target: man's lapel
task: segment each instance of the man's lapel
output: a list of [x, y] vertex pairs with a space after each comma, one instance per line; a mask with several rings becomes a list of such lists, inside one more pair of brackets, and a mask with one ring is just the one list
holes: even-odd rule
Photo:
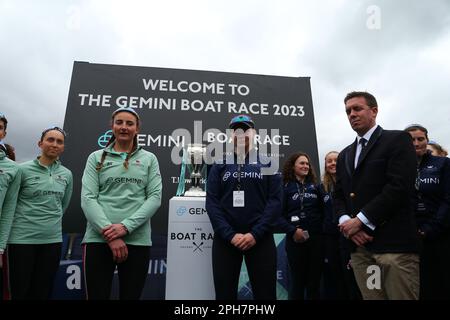
[[382, 130], [381, 126], [378, 126], [373, 133], [370, 139], [367, 144], [367, 145], [362, 152], [359, 157], [359, 161], [358, 165], [355, 170], [359, 168], [366, 157], [381, 135], [383, 128]]
[[351, 176], [353, 175], [354, 169], [354, 163], [356, 151], [357, 141], [357, 139], [355, 139], [355, 141], [350, 147], [350, 148], [347, 153], [346, 158], [345, 165], [347, 172], [348, 175]]

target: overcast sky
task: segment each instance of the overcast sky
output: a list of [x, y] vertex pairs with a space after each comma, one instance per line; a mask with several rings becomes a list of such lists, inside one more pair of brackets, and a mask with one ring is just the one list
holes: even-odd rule
[[81, 1], [50, 1], [0, 0], [0, 112], [6, 114], [10, 124], [6, 141], [16, 146], [18, 161], [30, 160], [39, 152], [36, 143], [42, 129], [51, 125], [63, 125], [73, 61], [114, 64], [291, 76], [310, 76], [320, 160], [328, 150], [341, 150], [356, 137], [345, 116], [343, 98], [348, 91], [367, 90], [375, 95], [379, 104], [378, 123], [387, 129], [402, 129], [410, 123], [420, 123], [430, 130], [430, 138], [450, 148], [450, 0], [392, 0], [376, 1], [332, 0], [302, 1], [227, 0], [203, 1], [192, 0], [138, 1], [85, 0]]

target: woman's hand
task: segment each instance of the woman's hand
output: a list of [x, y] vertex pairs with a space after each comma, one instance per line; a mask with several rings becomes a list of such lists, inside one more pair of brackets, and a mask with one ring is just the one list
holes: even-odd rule
[[102, 234], [104, 239], [109, 242], [116, 239], [121, 238], [127, 234], [128, 232], [126, 228], [123, 224], [119, 223], [120, 224], [112, 224], [102, 229]]
[[243, 235], [236, 244], [235, 246], [241, 250], [244, 251], [248, 250], [253, 247], [256, 243], [256, 241], [254, 237], [251, 233], [247, 233]]
[[237, 247], [237, 245], [241, 240], [244, 235], [241, 233], [236, 233], [233, 237], [231, 241], [231, 244], [236, 247]]
[[116, 239], [109, 242], [108, 243], [113, 255], [113, 260], [118, 263], [122, 263], [123, 262], [127, 259], [128, 255], [128, 250], [125, 242], [121, 239]]

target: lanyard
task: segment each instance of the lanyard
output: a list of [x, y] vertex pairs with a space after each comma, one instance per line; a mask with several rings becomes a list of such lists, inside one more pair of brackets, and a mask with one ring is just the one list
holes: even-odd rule
[[415, 187], [418, 192], [420, 188], [420, 170], [418, 166], [417, 168], [416, 179], [415, 183]]
[[238, 165], [237, 166], [237, 179], [238, 183], [237, 187], [237, 191], [240, 191], [241, 187], [241, 172], [243, 165], [241, 162], [241, 161], [245, 163], [245, 156], [244, 158], [240, 158], [238, 155], [237, 161]]
[[415, 190], [416, 188], [418, 198], [421, 199], [422, 197], [422, 193], [420, 192], [421, 176], [421, 167], [422, 159], [420, 159], [417, 164], [417, 170], [415, 184]]
[[237, 186], [237, 190], [240, 191], [241, 187], [241, 166], [243, 165], [239, 164], [238, 163], [237, 172], [237, 178], [238, 182]]
[[306, 185], [302, 184], [302, 190], [300, 191], [299, 183], [297, 182], [296, 181], [297, 190], [300, 197], [300, 208], [302, 212], [304, 208], [304, 202], [305, 190], [305, 186]]
[[415, 183], [415, 188], [417, 192], [417, 195], [418, 199], [422, 199], [422, 192], [420, 191], [421, 179], [421, 172], [419, 166], [417, 168], [417, 173]]

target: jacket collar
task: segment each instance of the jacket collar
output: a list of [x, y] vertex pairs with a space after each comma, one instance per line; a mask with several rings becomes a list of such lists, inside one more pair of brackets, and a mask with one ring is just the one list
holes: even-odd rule
[[381, 135], [383, 131], [382, 127], [378, 125], [371, 135], [369, 140], [366, 146], [359, 156], [359, 163], [357, 167], [355, 169], [354, 164], [356, 152], [356, 148], [358, 143], [358, 138], [355, 139], [354, 143], [350, 146], [350, 150], [346, 159], [346, 168], [348, 175], [352, 175], [354, 171], [358, 170], [362, 163]]
[[[116, 142], [115, 141], [108, 146], [104, 148], [104, 151], [110, 154], [115, 155], [119, 155], [119, 156], [124, 152], [118, 152], [113, 149], [115, 148], [113, 148]], [[139, 146], [131, 153], [131, 156], [135, 154], [137, 152], [143, 147]]]
[[55, 160], [51, 165], [47, 166], [42, 165], [39, 160], [40, 158], [40, 156], [37, 157], [37, 158], [32, 161], [38, 166], [43, 168], [47, 168], [51, 169], [52, 168], [56, 168], [60, 166], [61, 162], [59, 159]]

